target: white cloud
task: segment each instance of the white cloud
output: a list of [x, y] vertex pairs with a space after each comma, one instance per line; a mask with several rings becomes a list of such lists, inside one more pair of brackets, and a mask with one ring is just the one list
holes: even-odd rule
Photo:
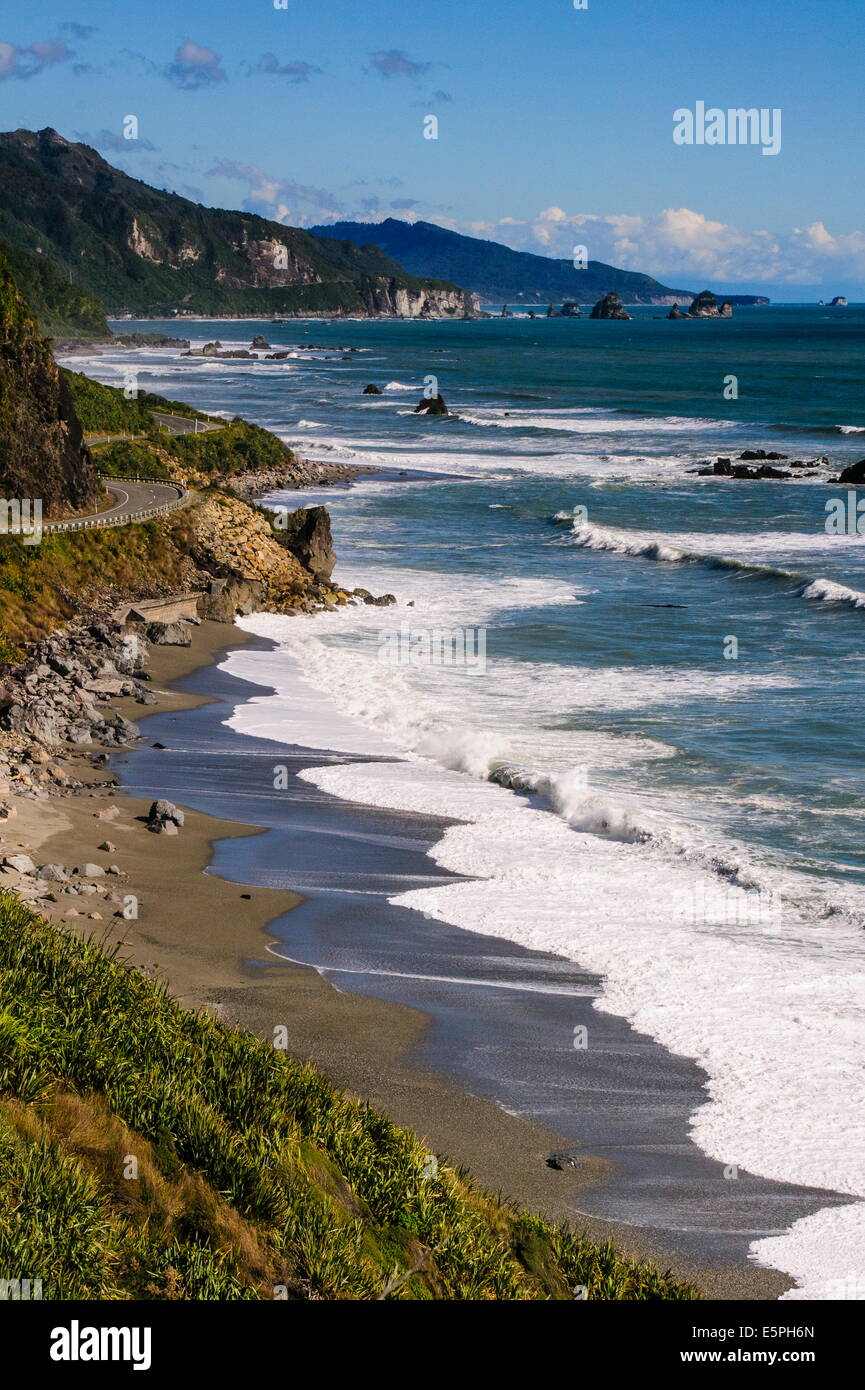
[[165, 76], [177, 86], [185, 90], [194, 90], [226, 81], [227, 77], [220, 64], [219, 55], [213, 50], [188, 39], [176, 50], [174, 60], [165, 70]]
[[33, 43], [24, 48], [5, 42], [0, 42], [0, 79], [13, 78], [25, 79], [33, 76], [56, 63], [68, 61], [76, 55], [65, 42], [57, 40], [47, 40]]
[[833, 235], [820, 220], [782, 232], [748, 230], [709, 218], [689, 208], [666, 209], [653, 215], [570, 213], [554, 205], [527, 221], [506, 217], [496, 220], [466, 224], [467, 233], [501, 241], [513, 248], [555, 257], [570, 258], [575, 245], [586, 245], [591, 259], [610, 263], [622, 268], [647, 272], [666, 282], [701, 280], [734, 284], [749, 281], [783, 284], [817, 284], [830, 275], [865, 281], [865, 232]]

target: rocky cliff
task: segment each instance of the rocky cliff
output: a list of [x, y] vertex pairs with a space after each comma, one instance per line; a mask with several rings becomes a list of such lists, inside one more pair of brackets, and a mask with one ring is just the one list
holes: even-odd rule
[[49, 345], [40, 332], [12, 276], [7, 259], [0, 252], [0, 491], [5, 499], [41, 499], [44, 516], [81, 509], [95, 502], [101, 492], [97, 472], [83, 438], [65, 381], [55, 363]]

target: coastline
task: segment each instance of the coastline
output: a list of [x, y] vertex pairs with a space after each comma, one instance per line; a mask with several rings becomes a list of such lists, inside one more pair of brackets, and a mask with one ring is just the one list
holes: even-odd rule
[[[86, 919], [70, 924], [120, 946], [124, 958], [162, 980], [184, 1005], [207, 1009], [223, 1020], [269, 1037], [276, 1018], [287, 1024], [290, 1052], [313, 1062], [338, 1084], [417, 1132], [435, 1149], [468, 1168], [480, 1183], [552, 1219], [572, 1221], [594, 1239], [611, 1240], [618, 1248], [696, 1282], [710, 1299], [774, 1299], [792, 1284], [781, 1272], [746, 1264], [707, 1267], [658, 1244], [647, 1230], [591, 1217], [574, 1217], [580, 1189], [601, 1182], [610, 1171], [609, 1161], [596, 1156], [562, 1172], [552, 1173], [542, 1159], [551, 1151], [568, 1147], [573, 1141], [527, 1119], [508, 1114], [492, 1100], [466, 1092], [452, 1079], [419, 1066], [408, 1059], [428, 1028], [428, 1017], [416, 1008], [339, 991], [312, 968], [278, 962], [267, 948], [273, 939], [268, 926], [302, 900], [294, 892], [233, 883], [208, 872], [215, 842], [262, 833], [249, 825], [188, 811], [183, 832], [173, 840], [147, 834], [136, 819], [146, 813], [148, 802], [115, 790], [111, 773], [103, 791], [121, 811], [109, 832], [117, 844], [117, 861], [141, 902], [140, 920], [95, 924]], [[194, 630], [191, 648], [154, 648], [151, 670], [159, 702], [149, 713], [178, 715], [205, 702], [204, 698], [163, 687], [217, 661], [220, 654], [249, 640], [241, 630], [206, 622]], [[92, 798], [65, 800], [46, 818], [43, 805], [29, 803], [17, 828], [23, 833], [29, 820], [42, 820], [49, 857], [69, 860], [91, 855], [107, 829], [95, 816]], [[142, 722], [142, 710], [117, 702], [121, 712]]]

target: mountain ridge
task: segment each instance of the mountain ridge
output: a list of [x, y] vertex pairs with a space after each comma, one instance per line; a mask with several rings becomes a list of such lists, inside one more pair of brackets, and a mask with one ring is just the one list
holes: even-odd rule
[[305, 231], [246, 212], [208, 208], [172, 192], [160, 191], [112, 166], [88, 145], [69, 141], [51, 128], [0, 133], [0, 239], [20, 257], [40, 258], [112, 316], [236, 315], [315, 315], [381, 317], [460, 317], [474, 314], [473, 300], [455, 284], [411, 275], [377, 248], [329, 247]]
[[618, 293], [625, 303], [662, 305], [693, 300], [696, 292], [670, 288], [640, 272], [626, 271], [591, 259], [585, 270], [577, 270], [571, 261], [517, 251], [498, 242], [467, 236], [425, 221], [411, 223], [391, 218], [379, 223], [346, 221], [312, 227], [307, 230], [322, 240], [350, 241], [363, 246], [376, 245], [415, 274], [429, 274], [429, 265], [447, 266], [458, 282], [479, 296], [482, 303], [563, 301], [569, 299], [582, 303], [592, 303], [610, 291]]

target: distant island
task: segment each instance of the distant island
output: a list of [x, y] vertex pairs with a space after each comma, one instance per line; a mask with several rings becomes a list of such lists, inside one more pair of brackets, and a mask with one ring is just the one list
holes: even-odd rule
[[[694, 291], [667, 287], [646, 274], [619, 269], [601, 262], [589, 260], [585, 269], [577, 270], [571, 261], [517, 251], [496, 242], [457, 233], [425, 221], [409, 222], [391, 218], [378, 223], [344, 221], [309, 228], [316, 238], [358, 245], [371, 252], [373, 248], [397, 260], [409, 273], [451, 280], [478, 296], [481, 303], [532, 305], [571, 302], [590, 305], [612, 292], [628, 305], [659, 305], [688, 304], [697, 297]], [[759, 296], [723, 295], [733, 305], [767, 304], [769, 300]]]

